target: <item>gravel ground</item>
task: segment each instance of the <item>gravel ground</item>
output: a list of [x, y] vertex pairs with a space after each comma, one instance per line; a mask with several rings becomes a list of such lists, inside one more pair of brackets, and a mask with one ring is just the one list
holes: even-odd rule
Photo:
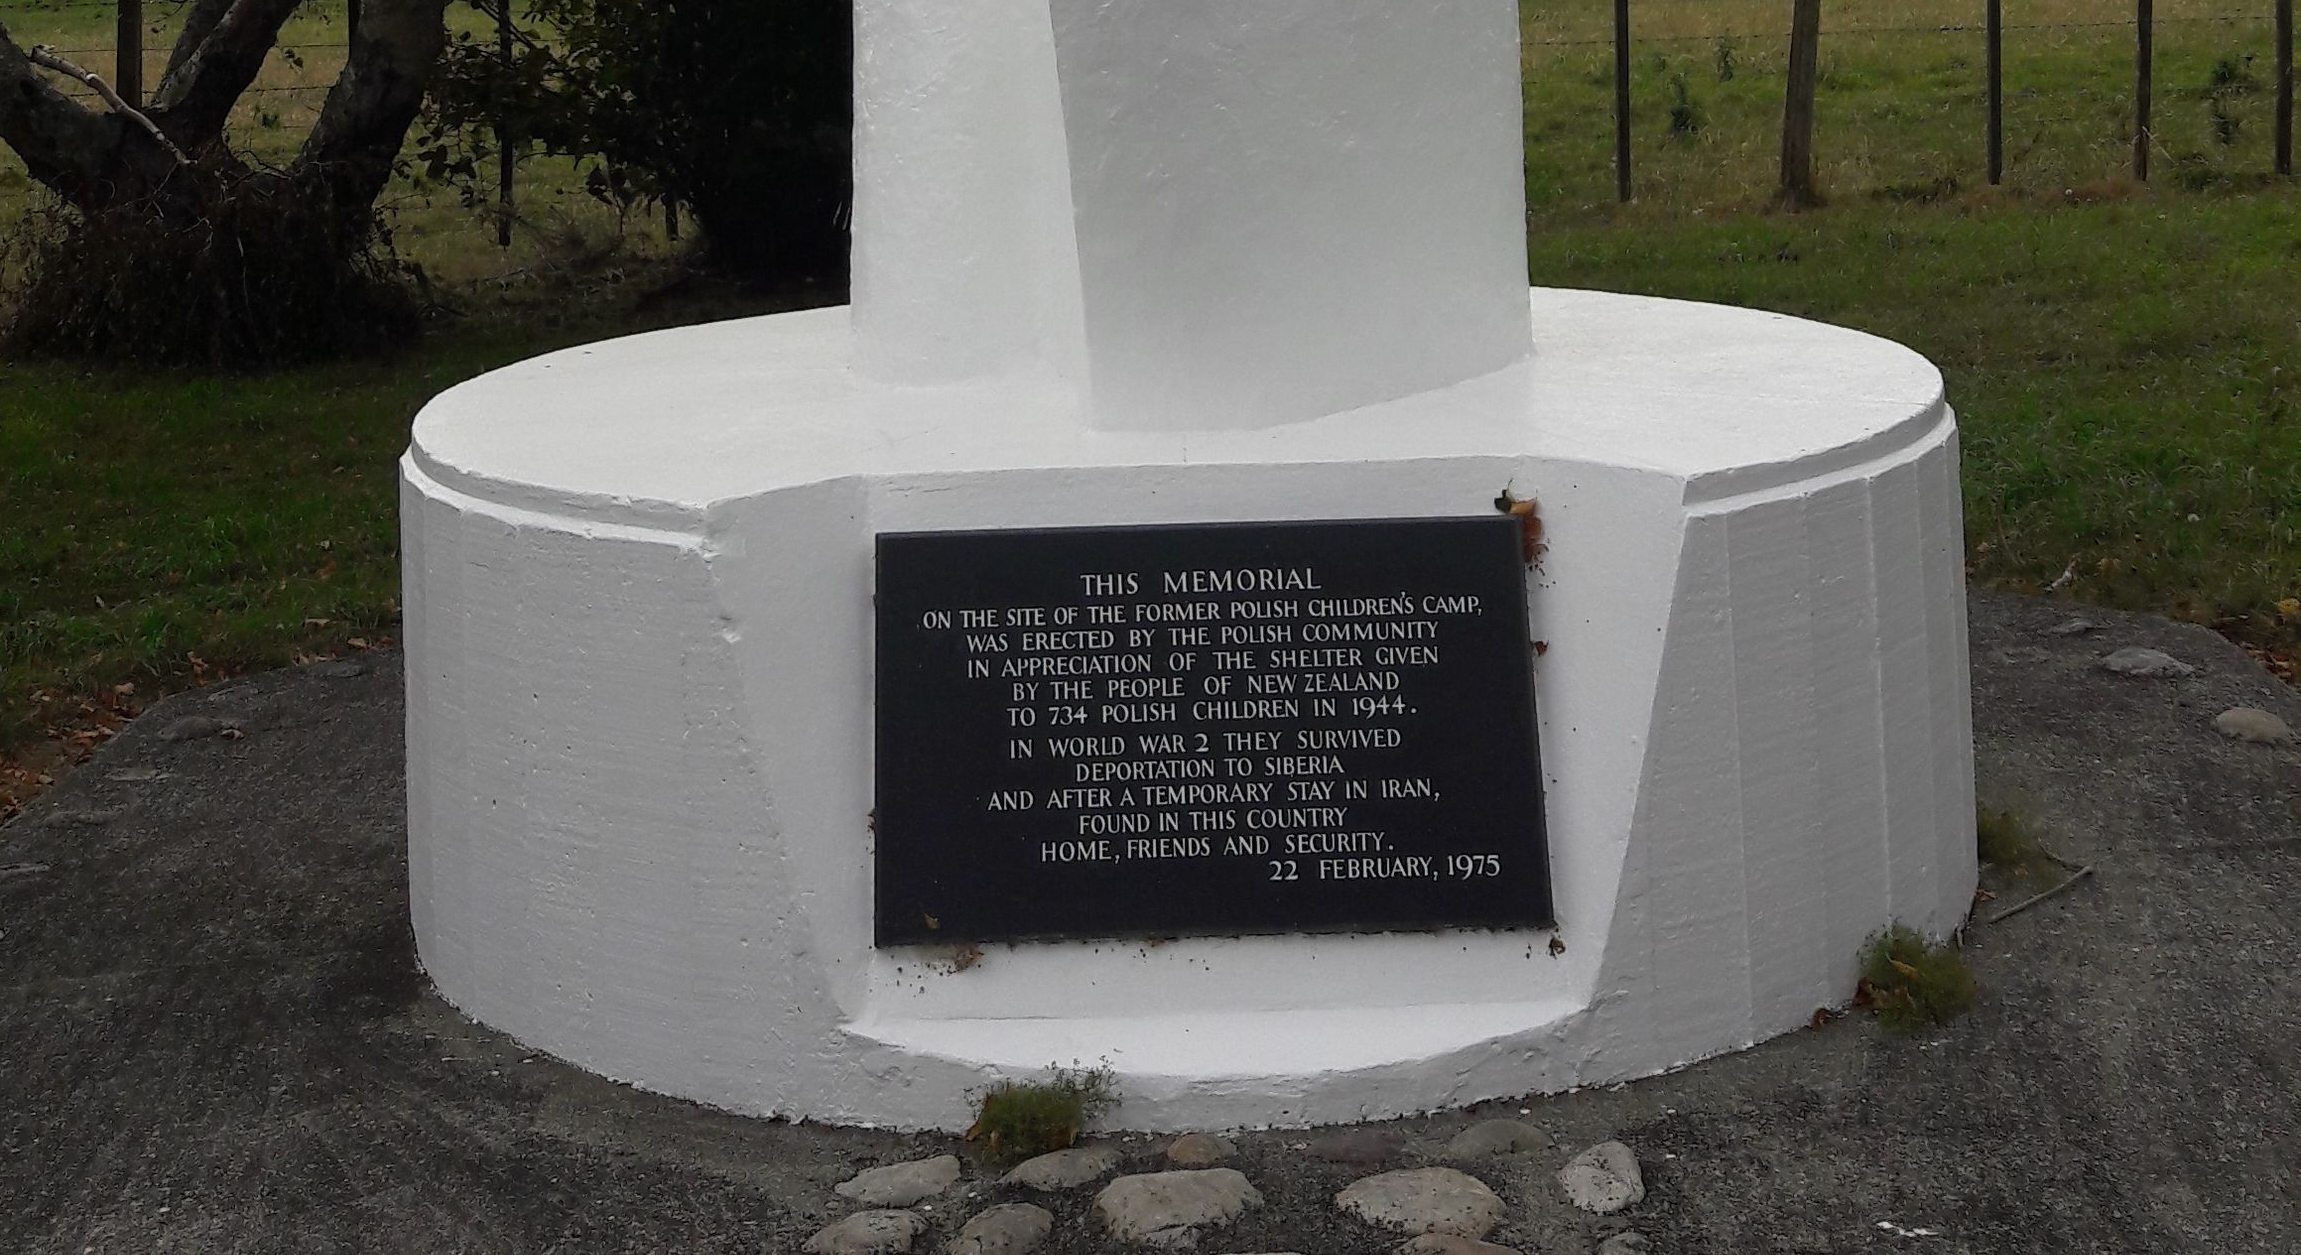
[[[1336, 1191], [1371, 1172], [1444, 1164], [1451, 1136], [1497, 1114], [1540, 1126], [1558, 1143], [1460, 1163], [1508, 1205], [1491, 1240], [1526, 1253], [1584, 1253], [1633, 1228], [1658, 1252], [2301, 1251], [2300, 1052], [2301, 748], [2243, 743], [2213, 728], [2228, 707], [2262, 707], [2301, 727], [2301, 698], [2203, 629], [2057, 603], [1976, 594], [1972, 614], [1979, 774], [1984, 798], [2032, 818], [2056, 853], [2098, 872], [2016, 918], [1967, 933], [1983, 989], [1976, 1012], [1930, 1037], [1888, 1038], [1862, 1015], [1645, 1083], [1349, 1129], [1239, 1135], [1233, 1160], [1264, 1201], [1198, 1249], [1372, 1255], [1398, 1242], [1336, 1209]], [[399, 659], [381, 656], [252, 678], [165, 701], [0, 833], [0, 1248], [29, 1251], [798, 1251], [811, 1234], [858, 1208], [832, 1191], [862, 1168], [964, 1150], [952, 1139], [785, 1125], [730, 1116], [592, 1078], [465, 1020], [426, 989], [406, 922]], [[930, 1252], [993, 1202], [1039, 1201], [1055, 1215], [1046, 1255], [1117, 1251], [1086, 1219], [1095, 1188], [1034, 1196], [971, 1164], [953, 1190], [920, 1207]], [[1636, 1152], [1647, 1194], [1614, 1217], [1575, 1211], [1555, 1179], [1568, 1156], [1611, 1138]], [[2097, 663], [2122, 647], [2156, 648], [2197, 669], [2168, 679], [2118, 676]], [[1111, 1138], [1133, 1172], [1162, 1168], [1163, 1139]], [[1985, 915], [2051, 882], [2004, 882]], [[2051, 630], [2081, 615], [2093, 630]]]

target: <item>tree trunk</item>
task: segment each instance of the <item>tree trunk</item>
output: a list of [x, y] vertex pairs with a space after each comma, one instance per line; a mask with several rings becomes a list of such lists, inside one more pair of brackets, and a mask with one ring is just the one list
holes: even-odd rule
[[[335, 210], [365, 212], [380, 193], [423, 96], [425, 82], [445, 42], [444, 13], [448, 0], [365, 0], [359, 36], [291, 173]], [[0, 25], [0, 140], [16, 151], [34, 177], [84, 213], [156, 199], [164, 216], [203, 194], [182, 177], [173, 155], [126, 118], [85, 108], [47, 82]], [[144, 111], [167, 138], [224, 183], [247, 174], [223, 149], [225, 125], [234, 107], [263, 67], [298, 0], [193, 0], [169, 62]]]
[[408, 128], [422, 104], [430, 71], [447, 41], [443, 14], [448, 0], [362, 0], [360, 18], [345, 69], [330, 90], [318, 120], [298, 155], [297, 168], [317, 181], [334, 205], [369, 208], [386, 183]]
[[269, 57], [297, 0], [189, 0], [183, 32], [141, 116], [122, 101], [119, 112], [90, 110], [61, 93], [0, 27], [0, 140], [19, 152], [31, 174], [78, 210], [34, 251], [31, 275], [10, 310], [6, 338], [19, 349], [116, 359], [254, 366], [334, 355], [403, 337], [417, 325], [414, 306], [387, 258], [377, 256], [373, 213], [445, 42], [444, 0], [365, 0], [347, 60], [297, 158], [285, 172], [251, 168], [226, 143], [226, 121]]

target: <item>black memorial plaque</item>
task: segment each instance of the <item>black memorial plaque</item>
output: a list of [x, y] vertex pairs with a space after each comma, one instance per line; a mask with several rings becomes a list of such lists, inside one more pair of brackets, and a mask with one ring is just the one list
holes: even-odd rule
[[1530, 668], [1521, 531], [1515, 519], [1493, 518], [1210, 525], [881, 535], [877, 555], [876, 940], [879, 945], [1006, 940], [1548, 926], [1552, 915]]

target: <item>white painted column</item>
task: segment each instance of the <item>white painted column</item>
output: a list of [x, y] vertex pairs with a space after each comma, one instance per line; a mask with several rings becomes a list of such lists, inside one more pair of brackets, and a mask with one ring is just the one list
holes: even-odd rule
[[858, 168], [854, 314], [860, 367], [874, 379], [921, 384], [1039, 373], [1081, 389], [1087, 422], [1098, 427], [1177, 429], [1264, 426], [1348, 410], [1461, 382], [1524, 360], [1532, 342], [1526, 300], [1522, 135], [1516, 6], [1508, 0], [1464, 0], [1433, 8], [1363, 0], [865, 0], [858, 4]]

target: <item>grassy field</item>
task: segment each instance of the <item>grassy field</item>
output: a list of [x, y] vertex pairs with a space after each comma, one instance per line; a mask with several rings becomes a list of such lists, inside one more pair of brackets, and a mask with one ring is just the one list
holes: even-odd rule
[[[1612, 5], [1605, 0], [1528, 0], [1522, 5], [1530, 201], [1538, 218], [1584, 221], [1689, 216], [1762, 206], [1776, 183], [1789, 5], [1781, 0], [1632, 0], [1634, 169], [1638, 204], [1626, 212], [1615, 208], [1612, 162]], [[1985, 49], [1981, 0], [1824, 0], [1816, 126], [1818, 180], [1840, 200], [1929, 200], [1986, 187]], [[2125, 176], [2131, 162], [2134, 39], [2132, 0], [2023, 0], [2005, 5], [2006, 190], [2018, 195], [2062, 195]], [[2156, 0], [2152, 175], [2170, 187], [2256, 186], [2271, 167], [2273, 30], [2270, 0]]]
[[[1612, 203], [1606, 3], [1563, 0], [1525, 7], [1532, 271], [1536, 281], [1742, 303], [1845, 323], [1908, 342], [1942, 365], [1964, 422], [1970, 561], [1977, 579], [2182, 614], [2259, 643], [2293, 645], [2301, 617], [2301, 186], [2266, 179], [2267, 95], [2267, 78], [2267, 6], [2161, 0], [2159, 181], [2146, 189], [2122, 182], [2130, 29], [2076, 25], [2120, 17], [2118, 6], [2055, 0], [2017, 6], [2009, 62], [2009, 172], [2005, 189], [1981, 187], [1980, 43], [1972, 4], [1827, 5], [1820, 145], [1829, 208], [1795, 215], [1766, 212], [1778, 115], [1781, 5], [1750, 0], [1638, 0], [1639, 201]], [[394, 460], [420, 403], [450, 382], [542, 349], [662, 320], [731, 312], [726, 303], [639, 314], [635, 294], [669, 251], [649, 224], [622, 223], [581, 196], [570, 167], [532, 161], [522, 172], [528, 214], [512, 251], [494, 247], [492, 223], [439, 190], [402, 182], [391, 195], [402, 243], [465, 310], [399, 357], [254, 376], [133, 375], [50, 363], [0, 362], [0, 755], [15, 746], [16, 785], [0, 769], [0, 810], [154, 693], [242, 670], [386, 641], [397, 629]], [[21, 40], [68, 41], [71, 30], [33, 30], [91, 12], [0, 0], [0, 16]], [[295, 143], [293, 120], [263, 122], [280, 93], [252, 98], [240, 134], [283, 154]], [[21, 171], [0, 164], [0, 219], [27, 196]], [[314, 47], [276, 70], [299, 81], [328, 72]], [[2207, 89], [2222, 61], [2242, 72], [2223, 87], [2221, 131]], [[308, 16], [291, 40], [320, 46], [341, 33]], [[1859, 34], [1862, 23], [1920, 28]]]

